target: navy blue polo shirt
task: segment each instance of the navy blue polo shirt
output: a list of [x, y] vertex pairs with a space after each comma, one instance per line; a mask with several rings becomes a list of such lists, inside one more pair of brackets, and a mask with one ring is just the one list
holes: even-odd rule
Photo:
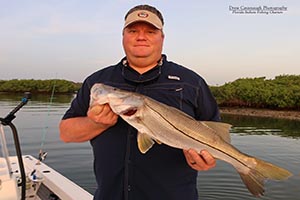
[[[140, 153], [137, 146], [137, 131], [123, 120], [120, 117], [116, 125], [108, 129], [90, 141], [93, 148], [94, 158], [94, 168], [96, 179], [98, 185], [94, 197], [95, 200], [180, 200], [198, 200], [198, 195], [196, 186], [197, 172], [191, 168], [187, 164], [182, 150], [163, 145], [156, 144], [145, 154]], [[96, 83], [102, 83], [122, 89], [133, 91], [146, 95], [161, 102], [179, 109], [198, 120], [206, 120], [219, 121], [220, 119], [218, 108], [216, 102], [203, 78], [189, 69], [167, 60], [165, 55], [163, 55], [157, 66], [144, 74], [140, 74], [128, 66], [125, 58], [120, 61], [117, 65], [110, 66], [94, 73], [85, 80], [75, 99], [72, 101], [71, 106], [62, 119], [75, 117], [86, 116], [89, 105], [90, 97], [90, 89]]]

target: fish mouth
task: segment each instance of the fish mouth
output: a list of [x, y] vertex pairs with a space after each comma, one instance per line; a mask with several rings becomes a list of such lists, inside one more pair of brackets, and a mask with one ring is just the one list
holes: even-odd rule
[[126, 110], [121, 113], [121, 115], [130, 116], [134, 115], [137, 111], [137, 108], [130, 108]]

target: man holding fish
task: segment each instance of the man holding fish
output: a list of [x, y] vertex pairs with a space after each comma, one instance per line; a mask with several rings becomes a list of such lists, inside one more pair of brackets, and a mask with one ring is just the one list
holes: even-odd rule
[[94, 168], [98, 187], [94, 196], [94, 200], [157, 200], [161, 199], [168, 200], [194, 200], [198, 199], [196, 184], [197, 171], [212, 169], [216, 164], [214, 157], [204, 149], [198, 152], [192, 149], [181, 150], [162, 144], [158, 141], [145, 154], [141, 153], [137, 143], [137, 130], [120, 118], [112, 110], [109, 104], [89, 106], [91, 89], [94, 84], [101, 83], [125, 90], [139, 93], [150, 97], [158, 101], [181, 110], [196, 120], [207, 121], [220, 121], [219, 111], [216, 102], [204, 80], [198, 75], [192, 71], [175, 63], [168, 61], [166, 55], [162, 54], [163, 44], [165, 36], [163, 30], [164, 21], [160, 12], [154, 7], [147, 5], [140, 5], [129, 10], [125, 17], [125, 22], [123, 32], [123, 46], [126, 56], [117, 64], [98, 71], [87, 77], [77, 95], [60, 123], [60, 138], [66, 142], [81, 142], [90, 141], [94, 151]]

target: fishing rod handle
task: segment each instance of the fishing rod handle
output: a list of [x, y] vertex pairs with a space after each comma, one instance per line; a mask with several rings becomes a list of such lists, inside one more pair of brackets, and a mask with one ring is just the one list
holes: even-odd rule
[[3, 119], [1, 119], [1, 121], [3, 125], [8, 125], [15, 117], [15, 113], [19, 111], [23, 106], [27, 104], [28, 100], [31, 98], [31, 94], [30, 92], [26, 92], [25, 91], [24, 96], [21, 100], [21, 101], [7, 116]]

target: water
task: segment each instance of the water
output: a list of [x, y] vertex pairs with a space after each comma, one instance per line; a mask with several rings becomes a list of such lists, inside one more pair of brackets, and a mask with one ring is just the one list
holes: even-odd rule
[[[261, 198], [266, 200], [289, 199], [289, 200], [300, 199], [300, 156], [300, 122], [295, 121], [274, 119], [268, 118], [251, 117], [233, 116], [227, 115], [223, 116], [223, 121], [236, 125], [232, 130], [232, 144], [237, 147], [241, 151], [264, 160], [285, 168], [296, 175], [285, 181], [278, 182], [272, 181], [265, 182], [265, 196]], [[234, 168], [230, 165], [219, 160], [216, 168], [207, 172], [199, 172], [198, 183], [200, 198], [205, 200], [212, 199], [226, 199], [230, 200], [251, 199], [257, 199], [248, 192]]]
[[[58, 124], [62, 116], [68, 107], [73, 95], [61, 95], [54, 98], [51, 106], [49, 106], [49, 96], [41, 95], [33, 96], [31, 101], [16, 114], [17, 118], [13, 121], [18, 130], [23, 154], [29, 154], [37, 156], [41, 147], [49, 154], [44, 162], [84, 188], [91, 193], [94, 192], [96, 185], [93, 173], [93, 160], [92, 151], [89, 142], [81, 143], [64, 143], [60, 141], [59, 136]], [[265, 184], [266, 194], [262, 199], [266, 200], [283, 199], [295, 200], [300, 198], [300, 122], [287, 120], [282, 120], [266, 118], [244, 117], [224, 115], [223, 121], [233, 124], [232, 135], [232, 144], [245, 153], [255, 156], [283, 167], [291, 171], [295, 175], [286, 181], [279, 182], [269, 181]], [[230, 165], [222, 161], [217, 161], [217, 167], [209, 171], [203, 172], [199, 172], [198, 183], [199, 199], [208, 200], [226, 199], [230, 200], [241, 199], [247, 200], [256, 199], [248, 192], [234, 168]], [[22, 95], [0, 95], [0, 117], [3, 117], [19, 103]], [[8, 144], [10, 155], [15, 155], [13, 140], [9, 129], [5, 127], [6, 136], [8, 140]]]

